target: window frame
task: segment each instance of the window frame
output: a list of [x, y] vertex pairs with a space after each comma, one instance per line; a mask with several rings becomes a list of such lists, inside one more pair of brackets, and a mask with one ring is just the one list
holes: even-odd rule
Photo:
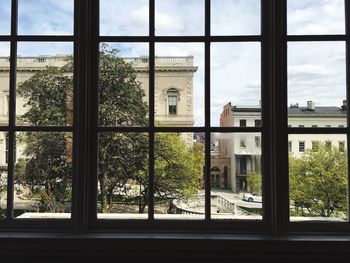
[[[12, 0], [11, 35], [0, 37], [0, 41], [9, 42], [11, 47], [10, 66], [10, 87], [9, 112], [10, 120], [8, 126], [0, 127], [0, 131], [9, 132], [9, 153], [8, 184], [8, 220], [0, 220], [0, 229], [19, 231], [27, 230], [48, 231], [68, 231], [81, 233], [107, 231], [168, 231], [177, 233], [182, 231], [221, 233], [267, 233], [279, 236], [291, 233], [350, 232], [349, 223], [289, 222], [288, 150], [288, 134], [347, 134], [346, 151], [350, 149], [350, 135], [349, 108], [347, 108], [347, 127], [321, 128], [312, 127], [302, 128], [288, 126], [287, 99], [287, 41], [345, 41], [346, 47], [347, 101], [350, 101], [350, 1], [345, 0], [346, 35], [287, 35], [286, 0], [261, 0], [261, 35], [240, 36], [211, 36], [210, 31], [210, 0], [205, 0], [205, 36], [158, 36], [154, 35], [155, 17], [155, 0], [149, 0], [150, 36], [99, 36], [99, 0], [74, 0], [74, 36], [33, 36], [17, 35], [18, 0]], [[150, 132], [149, 151], [154, 152], [154, 133], [159, 132], [189, 132], [196, 131], [205, 133], [205, 176], [206, 209], [205, 220], [201, 221], [156, 220], [152, 215], [154, 211], [150, 210], [148, 220], [143, 221], [125, 220], [98, 220], [96, 212], [97, 182], [96, 178], [97, 165], [96, 160], [98, 132], [125, 131]], [[98, 119], [97, 89], [98, 81], [98, 58], [100, 42], [149, 42], [149, 58], [155, 58], [155, 42], [202, 42], [205, 48], [205, 125], [201, 127], [154, 127], [154, 96], [149, 96], [150, 128], [97, 127]], [[16, 130], [50, 131], [56, 128], [60, 131], [70, 131], [74, 132], [73, 164], [72, 215], [70, 220], [55, 219], [51, 220], [18, 220], [13, 218], [13, 170], [15, 135]], [[15, 126], [16, 54], [18, 41], [63, 41], [74, 42], [74, 122], [72, 127], [25, 127]], [[210, 134], [216, 132], [230, 133], [239, 132], [261, 132], [263, 187], [263, 210], [264, 216], [261, 221], [210, 221]], [[217, 42], [257, 42], [261, 44], [261, 79], [262, 123], [261, 127], [212, 127], [210, 123], [210, 44]], [[149, 93], [154, 94], [155, 77], [154, 72], [154, 59], [150, 59]], [[154, 182], [151, 167], [149, 181]], [[150, 158], [150, 168], [154, 163], [154, 158]]]

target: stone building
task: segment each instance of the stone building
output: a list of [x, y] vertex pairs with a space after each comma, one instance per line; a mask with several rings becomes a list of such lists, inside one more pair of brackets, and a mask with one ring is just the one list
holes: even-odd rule
[[[193, 108], [193, 77], [198, 68], [193, 65], [194, 61], [194, 56], [187, 56], [183, 57], [155, 57], [155, 120], [159, 121], [160, 125], [173, 126], [192, 127], [194, 123]], [[57, 55], [55, 56], [18, 57], [17, 62], [17, 83], [23, 82], [31, 77], [37, 72], [48, 66], [63, 67], [67, 62], [67, 55]], [[0, 57], [0, 125], [8, 125], [9, 83], [9, 69], [10, 65], [8, 57]], [[146, 94], [145, 101], [148, 102], [149, 94], [149, 61], [148, 57], [125, 57], [124, 60], [132, 64], [137, 74], [137, 79], [141, 84]], [[7, 170], [7, 134], [4, 132], [0, 132], [0, 169]], [[19, 116], [25, 112], [24, 104], [24, 100], [17, 97], [16, 112], [16, 116]], [[193, 142], [193, 133], [185, 133], [181, 135], [189, 145]], [[21, 155], [21, 147], [17, 147], [17, 157]]]

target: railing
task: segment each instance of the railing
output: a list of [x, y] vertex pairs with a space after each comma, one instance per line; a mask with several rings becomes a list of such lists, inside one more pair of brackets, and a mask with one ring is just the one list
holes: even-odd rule
[[[71, 55], [58, 55], [54, 56], [35, 56], [17, 57], [17, 63], [22, 65], [33, 64], [51, 64], [63, 62], [66, 63]], [[161, 57], [155, 57], [155, 65], [170, 66], [177, 66], [175, 65], [184, 66], [193, 66], [193, 62], [194, 56], [163, 56]], [[122, 57], [126, 62], [137, 65], [138, 64], [142, 65], [143, 64], [149, 64], [149, 57]], [[0, 65], [9, 65], [10, 57], [0, 57]]]

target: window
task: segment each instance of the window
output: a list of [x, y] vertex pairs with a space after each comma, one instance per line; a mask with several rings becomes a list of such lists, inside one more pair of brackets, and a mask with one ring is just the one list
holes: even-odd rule
[[317, 151], [319, 146], [320, 142], [316, 141], [312, 141], [312, 149], [313, 151]]
[[299, 152], [305, 152], [305, 142], [303, 141], [299, 141]]
[[255, 136], [255, 145], [256, 147], [260, 147], [261, 145], [261, 141], [260, 136]]
[[332, 142], [331, 141], [327, 141], [326, 140], [325, 145], [327, 148], [331, 148], [332, 144]]
[[177, 96], [169, 96], [168, 99], [169, 115], [176, 115], [177, 113]]
[[242, 138], [240, 140], [240, 147], [242, 148], [246, 148], [246, 139]]
[[244, 119], [242, 119], [238, 122], [240, 123], [240, 127], [246, 127], [247, 125], [247, 121]]
[[[345, 31], [345, 17], [329, 15], [335, 30], [327, 30], [321, 16], [302, 14], [301, 20], [310, 26], [303, 28], [297, 18], [301, 10], [309, 10], [307, 5], [299, 5], [293, 1], [223, 1], [184, 1], [180, 6], [176, 0], [90, 1], [66, 0], [63, 8], [55, 1], [33, 1], [17, 0], [10, 15], [2, 14], [0, 18], [0, 34], [1, 94], [8, 94], [8, 104], [2, 103], [0, 127], [5, 139], [1, 149], [1, 180], [6, 175], [6, 206], [0, 226], [11, 229], [52, 229], [141, 230], [212, 230], [273, 232], [284, 233], [309, 231], [303, 222], [310, 219], [313, 231], [348, 229], [348, 199], [340, 198], [332, 215], [331, 208], [322, 214], [312, 209], [292, 191], [300, 186], [307, 190], [295, 168], [312, 153], [309, 149], [312, 141], [339, 142], [339, 150], [344, 153], [338, 161], [342, 164], [347, 163], [347, 139], [350, 129], [346, 124], [349, 108], [340, 108], [349, 88], [346, 68], [350, 66], [346, 47], [349, 43], [349, 33]], [[216, 195], [218, 189], [225, 189], [232, 195], [255, 188], [269, 198], [263, 198], [263, 204], [249, 204], [237, 212], [236, 205], [231, 199]], [[348, 181], [347, 166], [341, 165], [341, 181]], [[314, 223], [320, 219], [329, 222], [330, 228]], [[256, 185], [247, 176], [259, 174]], [[215, 208], [224, 206], [228, 209], [219, 214]], [[345, 11], [343, 2], [334, 9]], [[346, 21], [350, 21], [350, 13], [347, 9]], [[324, 7], [320, 0], [314, 7]], [[213, 178], [212, 167], [218, 167]], [[22, 199], [28, 205], [22, 210]], [[194, 140], [199, 133], [202, 140]], [[274, 21], [284, 21], [281, 26]], [[311, 173], [305, 169], [305, 177]], [[296, 106], [287, 107], [287, 102]]]

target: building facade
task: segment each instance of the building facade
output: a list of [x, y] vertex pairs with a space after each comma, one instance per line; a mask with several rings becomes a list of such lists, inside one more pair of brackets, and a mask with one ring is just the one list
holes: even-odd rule
[[[194, 60], [193, 56], [187, 56], [183, 57], [156, 57], [155, 62], [155, 118], [159, 125], [173, 126], [192, 127], [194, 123], [193, 108], [193, 77], [198, 68], [193, 64]], [[17, 67], [16, 82], [20, 83], [28, 79], [38, 72], [44, 69], [48, 66], [61, 67], [67, 64], [67, 55], [57, 55], [55, 56], [18, 57], [17, 62]], [[7, 125], [9, 117], [9, 71], [10, 65], [8, 57], [0, 57], [0, 125]], [[125, 57], [123, 59], [132, 65], [137, 75], [137, 81], [139, 81], [146, 94], [144, 101], [149, 102], [149, 61], [148, 57]], [[6, 132], [0, 132], [0, 169], [7, 171], [7, 150], [8, 144]], [[26, 110], [24, 106], [25, 100], [17, 97], [16, 116], [22, 115]], [[193, 133], [183, 133], [181, 135], [189, 145], [193, 142]], [[16, 148], [16, 157], [21, 156], [23, 150], [20, 146]]]
[[[212, 145], [217, 144], [217, 154], [212, 159], [220, 160], [229, 158], [230, 168], [231, 174], [228, 175], [230, 184], [229, 188], [234, 192], [247, 191], [251, 190], [247, 184], [247, 177], [252, 174], [261, 174], [261, 133], [252, 132], [250, 133], [236, 133], [220, 134], [212, 139]], [[291, 127], [345, 127], [347, 122], [346, 113], [347, 104], [344, 100], [342, 105], [338, 107], [334, 106], [315, 106], [314, 102], [308, 101], [305, 107], [301, 107], [297, 104], [291, 105], [288, 109], [288, 126]], [[220, 127], [257, 127], [261, 126], [261, 105], [245, 106], [233, 106], [229, 102], [223, 108], [220, 118]], [[346, 136], [338, 134], [305, 134], [290, 134], [288, 142], [288, 150], [291, 155], [299, 157], [308, 149], [312, 149], [320, 142], [336, 147], [342, 150], [346, 150]]]

